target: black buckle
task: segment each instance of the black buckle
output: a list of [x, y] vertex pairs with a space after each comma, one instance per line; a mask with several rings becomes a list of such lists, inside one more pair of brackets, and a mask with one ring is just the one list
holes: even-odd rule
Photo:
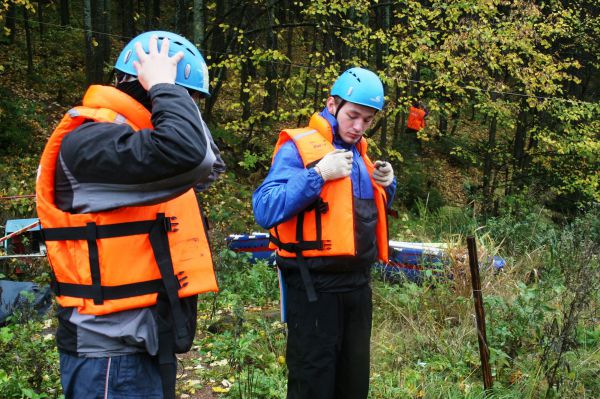
[[321, 244], [319, 249], [322, 250], [331, 250], [332, 247], [331, 240], [321, 240], [320, 242]]
[[169, 217], [165, 217], [164, 219], [164, 223], [165, 231], [170, 232], [176, 232], [178, 231], [178, 227], [177, 227], [179, 223], [174, 221], [178, 219], [177, 218], [176, 216], [173, 216]]
[[305, 210], [308, 211], [315, 209], [318, 210], [319, 213], [323, 214], [329, 211], [329, 206], [328, 202], [325, 202], [320, 196], [319, 198], [309, 205]]
[[186, 287], [189, 283], [190, 282], [183, 282], [189, 277], [185, 275], [185, 271], [181, 271], [177, 273], [177, 278], [179, 282], [180, 286], [180, 288], [182, 288]]

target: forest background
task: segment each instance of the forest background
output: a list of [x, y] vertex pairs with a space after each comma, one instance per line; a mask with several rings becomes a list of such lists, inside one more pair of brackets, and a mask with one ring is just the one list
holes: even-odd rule
[[[335, 76], [350, 66], [364, 66], [377, 72], [386, 87], [386, 106], [367, 135], [373, 157], [392, 161], [400, 185], [394, 207], [400, 215], [391, 221], [390, 238], [405, 241], [442, 242], [450, 246], [452, 279], [441, 281], [430, 275], [424, 284], [383, 282], [374, 274], [375, 314], [371, 398], [482, 397], [481, 373], [465, 257], [465, 236], [476, 235], [482, 259], [499, 253], [509, 262], [502, 274], [481, 270], [495, 385], [490, 397], [600, 397], [599, 247], [600, 239], [600, 6], [596, 0], [502, 0], [296, 1], [290, 0], [220, 1], [0, 0], [0, 224], [11, 218], [36, 216], [33, 198], [36, 169], [45, 141], [66, 110], [79, 103], [88, 84], [110, 84], [114, 78], [113, 63], [123, 45], [140, 32], [157, 29], [179, 32], [194, 42], [204, 55], [210, 69], [211, 95], [199, 105], [228, 166], [228, 173], [201, 197], [213, 226], [211, 234], [222, 292], [202, 300], [197, 345], [184, 359], [178, 389], [182, 397], [280, 398], [285, 396], [285, 327], [272, 317], [278, 298], [276, 275], [267, 264], [255, 263], [226, 249], [226, 235], [259, 231], [252, 218], [251, 193], [267, 173], [279, 129], [304, 125], [312, 113], [321, 109]], [[50, 335], [54, 321], [24, 312], [0, 330], [0, 397], [59, 397], [57, 354]], [[48, 282], [48, 265], [42, 262], [1, 262], [0, 277]], [[414, 139], [405, 132], [408, 107], [414, 100], [424, 101], [430, 110], [427, 127]]]

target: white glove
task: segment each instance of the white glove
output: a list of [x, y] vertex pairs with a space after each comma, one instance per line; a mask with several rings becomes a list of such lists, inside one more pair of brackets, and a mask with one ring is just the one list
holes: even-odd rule
[[375, 168], [373, 172], [372, 176], [376, 183], [383, 187], [386, 187], [392, 184], [394, 176], [393, 168], [389, 162], [381, 161], [375, 161]]
[[353, 155], [352, 151], [348, 151], [341, 149], [337, 149], [327, 154], [316, 164], [315, 169], [323, 179], [324, 181], [333, 180], [349, 176], [351, 174], [352, 168]]

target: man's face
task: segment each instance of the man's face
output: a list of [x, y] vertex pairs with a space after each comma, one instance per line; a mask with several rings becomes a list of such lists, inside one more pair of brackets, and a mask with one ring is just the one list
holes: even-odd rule
[[[371, 125], [375, 116], [376, 110], [372, 108], [356, 104], [349, 102], [345, 102], [342, 106], [337, 116], [338, 126], [338, 133], [340, 137], [345, 143], [352, 144], [357, 143], [365, 132]], [[327, 101], [327, 107], [329, 112], [334, 116], [339, 106], [335, 104], [335, 100], [333, 97], [329, 97]]]

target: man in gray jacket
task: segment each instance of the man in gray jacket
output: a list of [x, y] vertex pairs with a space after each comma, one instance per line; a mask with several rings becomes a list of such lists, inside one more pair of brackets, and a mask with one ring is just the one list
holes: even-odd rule
[[[130, 97], [151, 112], [151, 128], [134, 129], [127, 123], [110, 123], [88, 120], [67, 134], [62, 140], [55, 170], [54, 197], [56, 207], [65, 212], [73, 214], [102, 213], [123, 208], [164, 203], [195, 187], [204, 187], [224, 171], [224, 163], [194, 100], [208, 93], [208, 73], [205, 62], [198, 50], [183, 37], [167, 32], [147, 32], [136, 37], [123, 49], [115, 66], [117, 78], [116, 89]], [[131, 309], [103, 315], [81, 314], [76, 307], [58, 307], [57, 345], [60, 353], [61, 381], [66, 398], [153, 398], [174, 397], [175, 368], [172, 363], [165, 373], [159, 361], [160, 316], [156, 306]], [[196, 301], [196, 295], [190, 300], [181, 302], [188, 321], [195, 329]]]

